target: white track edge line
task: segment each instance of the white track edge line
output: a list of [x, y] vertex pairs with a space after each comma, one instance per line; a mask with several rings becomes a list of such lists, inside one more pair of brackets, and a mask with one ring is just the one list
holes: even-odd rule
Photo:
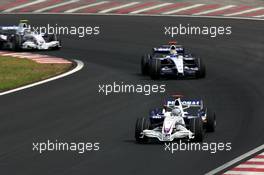
[[71, 1], [67, 1], [60, 3], [58, 3], [54, 5], [52, 5], [38, 9], [33, 12], [39, 12], [39, 13], [44, 11], [51, 10], [55, 8], [56, 8], [66, 5], [74, 3], [80, 1], [78, 0], [69, 0]]
[[264, 17], [264, 15], [259, 15], [255, 16], [252, 17], [257, 18]]
[[264, 9], [264, 7], [256, 7], [258, 8], [253, 8], [246, 10], [241, 11], [233, 13], [225, 14], [222, 16], [233, 16], [238, 15], [245, 14], [253, 12], [259, 11]]
[[26, 89], [36, 86], [49, 82], [55, 80], [65, 77], [74, 73], [81, 70], [84, 66], [84, 63], [82, 61], [78, 60], [74, 60], [74, 62], [78, 65], [75, 68], [68, 71], [64, 73], [47, 79], [40, 81], [27, 85], [13, 89], [6, 91], [0, 93], [0, 97], [1, 96], [12, 93]]
[[194, 15], [202, 15], [210, 13], [218, 12], [224, 10], [226, 10], [237, 6], [235, 5], [227, 5], [225, 6], [221, 6], [223, 7], [216, 8], [209, 10], [202, 11], [197, 13], [191, 14]]
[[127, 3], [119, 6], [111, 7], [113, 8], [108, 8], [104, 10], [97, 12], [100, 13], [108, 13], [115, 10], [119, 10], [120, 9], [125, 8], [136, 5], [136, 4], [140, 4], [140, 2], [129, 2], [131, 3]]
[[204, 4], [195, 4], [191, 5], [185, 7], [179, 8], [172, 10], [161, 13], [161, 14], [165, 15], [169, 15], [180, 12], [196, 8], [206, 5]]
[[96, 6], [108, 3], [110, 1], [102, 1], [98, 2], [92, 3], [85, 5], [84, 5], [71, 9], [64, 11], [64, 13], [74, 13], [76, 11], [83, 10], [83, 9]]
[[260, 146], [240, 156], [222, 165], [215, 169], [210, 171], [211, 172], [209, 172], [204, 175], [213, 175], [222, 171], [225, 169], [226, 169], [231, 166], [246, 158], [264, 149], [264, 144]]
[[147, 14], [117, 14], [111, 13], [107, 14], [101, 13], [51, 13], [47, 12], [41, 13], [23, 12], [21, 14], [21, 12], [19, 13], [0, 13], [0, 17], [2, 15], [33, 15], [31, 14], [38, 15], [74, 15], [79, 16], [77, 15], [84, 16], [88, 15], [95, 16], [132, 16], [139, 17], [137, 16], [150, 17], [177, 17], [196, 18], [203, 18], [222, 19], [229, 19], [244, 20], [263, 21], [264, 21], [264, 19], [260, 18], [246, 17], [240, 17], [232, 16], [228, 17], [224, 16], [204, 16], [186, 15], [171, 15]]
[[145, 7], [147, 8], [142, 8], [128, 13], [132, 14], [136, 14], [141, 13], [147, 11], [153, 10], [159, 8], [171, 5], [174, 3], [161, 3], [156, 5]]

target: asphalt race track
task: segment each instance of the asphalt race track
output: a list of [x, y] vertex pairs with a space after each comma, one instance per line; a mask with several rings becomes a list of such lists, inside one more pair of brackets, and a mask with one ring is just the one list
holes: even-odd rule
[[[60, 51], [50, 52], [47, 54], [82, 60], [85, 66], [81, 71], [68, 77], [36, 87], [0, 97], [0, 174], [25, 175], [33, 174], [44, 175], [54, 174], [59, 175], [80, 174], [127, 174], [160, 174], [171, 173], [196, 175], [205, 173], [242, 154], [264, 143], [263, 133], [264, 79], [264, 38], [263, 31], [264, 25], [262, 21], [237, 20], [227, 19], [146, 17], [118, 16], [85, 16], [41, 15], [0, 15], [1, 25], [10, 24], [16, 24], [19, 19], [28, 19], [35, 25], [58, 24], [64, 26], [100, 26], [101, 32], [99, 36], [93, 36], [82, 38], [71, 36], [62, 36], [64, 48]], [[174, 92], [181, 93], [191, 97], [202, 97], [217, 114], [217, 132], [207, 135], [205, 142], [232, 142], [232, 150], [228, 152], [219, 152], [212, 154], [208, 152], [180, 151], [173, 154], [164, 151], [164, 144], [150, 144], [144, 145], [136, 144], [134, 138], [134, 126], [137, 117], [146, 116], [150, 108], [159, 106], [162, 100], [166, 95]], [[151, 47], [164, 43], [172, 39], [164, 35], [164, 25], [178, 25], [179, 23], [200, 26], [208, 25], [215, 26], [232, 26], [232, 35], [213, 38], [206, 36], [181, 36], [176, 39], [194, 53], [203, 58], [207, 68], [207, 78], [198, 80], [167, 80], [153, 81], [139, 74], [140, 55], [149, 51]], [[44, 142], [49, 140], [84, 142], [100, 142], [100, 150], [81, 154], [74, 152], [45, 152], [41, 154], [32, 151], [32, 142]], [[130, 84], [166, 84], [166, 94], [155, 94], [148, 96], [140, 94], [113, 94], [106, 96], [97, 92], [99, 84], [111, 84], [115, 81]]]

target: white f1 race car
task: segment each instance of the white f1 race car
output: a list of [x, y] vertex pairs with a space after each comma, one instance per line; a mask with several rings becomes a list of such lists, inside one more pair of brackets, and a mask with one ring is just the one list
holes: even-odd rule
[[161, 45], [163, 46], [153, 48], [152, 53], [142, 56], [141, 61], [141, 71], [142, 75], [149, 75], [153, 79], [158, 79], [162, 77], [189, 78], [204, 78], [206, 75], [206, 70], [201, 58], [195, 57], [191, 54], [186, 54], [183, 45], [176, 45], [176, 42], [170, 42], [169, 45]]
[[58, 38], [58, 36], [54, 34], [50, 35], [42, 33], [33, 32], [28, 26], [26, 20], [21, 20], [18, 26], [0, 26], [0, 49], [15, 50], [13, 51], [28, 50], [57, 50], [61, 48], [61, 42]]
[[137, 119], [135, 130], [135, 138], [138, 143], [144, 143], [148, 142], [150, 138], [155, 138], [161, 141], [172, 141], [176, 139], [185, 139], [199, 142], [203, 142], [205, 131], [210, 132], [214, 132], [216, 125], [216, 120], [215, 113], [212, 113], [209, 109], [204, 107], [202, 100], [192, 99], [184, 99], [178, 96], [172, 97], [166, 100], [163, 109], [157, 108], [151, 111], [148, 118], [145, 117]]

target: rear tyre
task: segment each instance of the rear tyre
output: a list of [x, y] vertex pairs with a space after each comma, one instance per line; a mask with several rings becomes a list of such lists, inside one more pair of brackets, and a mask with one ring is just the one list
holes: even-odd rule
[[198, 71], [196, 73], [196, 77], [199, 78], [204, 78], [206, 75], [206, 69], [204, 64], [201, 58], [197, 58], [196, 62], [197, 62]]
[[4, 49], [3, 48], [3, 44], [4, 45], [2, 41], [0, 41], [0, 50]]
[[142, 55], [141, 62], [141, 74], [144, 75], [148, 75], [149, 73], [149, 62], [150, 60], [149, 55], [144, 55], [143, 57]]
[[151, 79], [155, 80], [160, 78], [161, 63], [159, 59], [152, 59], [150, 63], [150, 75]]
[[151, 124], [150, 125], [150, 121], [149, 118], [145, 118], [141, 117], [143, 118], [138, 118], [136, 122], [135, 131], [135, 138], [138, 144], [139, 143], [147, 143], [149, 139], [150, 138], [143, 136], [142, 138], [142, 134], [143, 130], [148, 129], [149, 129]]
[[216, 127], [216, 117], [215, 113], [208, 109], [207, 110], [207, 116], [206, 120], [207, 118], [206, 128], [207, 132], [214, 132]]
[[190, 120], [190, 130], [194, 133], [194, 137], [193, 141], [198, 142], [202, 142], [204, 138], [204, 136], [205, 132], [204, 134], [203, 123], [202, 118], [198, 117], [199, 118], [194, 118]]

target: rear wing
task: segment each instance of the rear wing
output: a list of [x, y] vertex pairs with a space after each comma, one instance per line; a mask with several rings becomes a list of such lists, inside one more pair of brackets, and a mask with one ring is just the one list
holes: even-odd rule
[[0, 26], [0, 34], [5, 35], [14, 34], [18, 32], [16, 31], [20, 28], [17, 26]]
[[8, 35], [9, 34], [15, 34], [22, 31], [27, 28], [28, 28], [28, 20], [20, 20], [18, 26], [12, 25], [14, 26], [0, 26], [0, 34]]
[[[169, 53], [170, 51], [170, 45], [164, 45], [160, 47], [157, 47], [153, 48], [153, 52], [157, 52], [160, 53], [165, 52]], [[175, 45], [176, 51], [179, 53], [184, 53], [184, 49], [182, 45]]]
[[186, 106], [191, 107], [198, 107], [203, 108], [203, 101], [201, 100], [186, 100], [182, 99], [181, 102], [181, 103], [183, 107], [188, 107]]
[[[185, 98], [181, 95], [172, 95], [172, 96], [166, 99], [165, 98], [164, 105], [167, 106], [175, 106], [175, 105], [177, 106], [181, 104], [184, 107], [201, 107], [202, 109], [203, 105], [203, 101], [200, 99], [191, 99]], [[179, 104], [176, 104], [177, 103]]]

